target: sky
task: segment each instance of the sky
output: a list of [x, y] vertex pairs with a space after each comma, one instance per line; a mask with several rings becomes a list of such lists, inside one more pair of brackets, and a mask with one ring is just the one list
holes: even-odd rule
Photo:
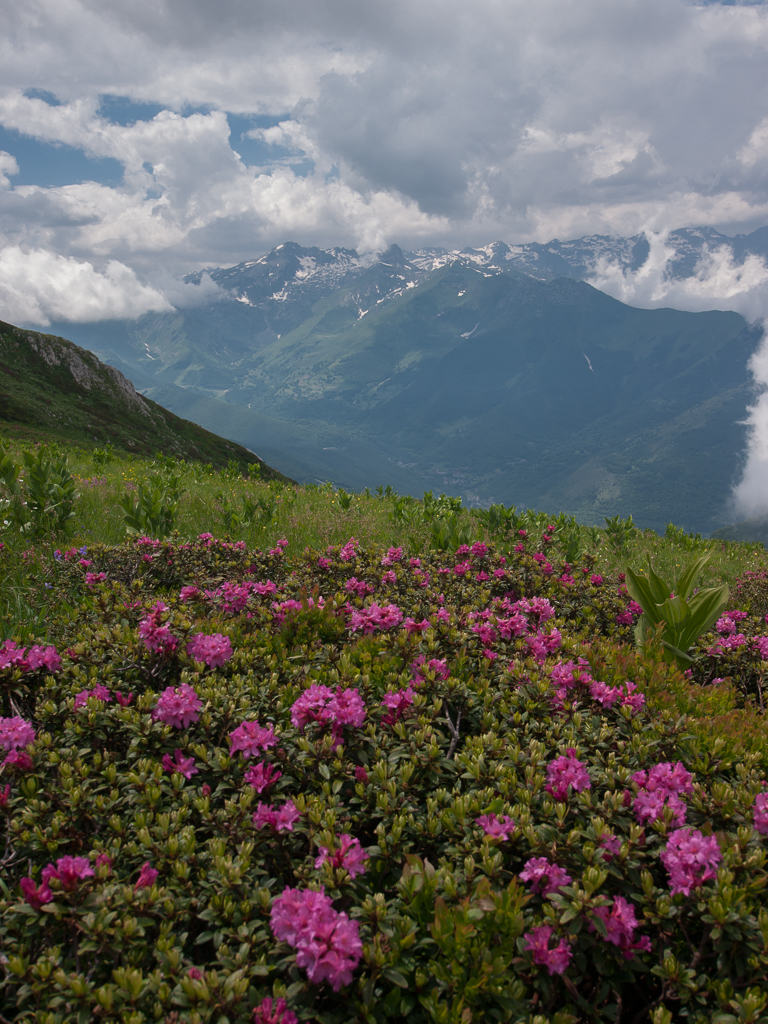
[[768, 8], [761, 3], [693, 3], [683, 0], [376, 0], [78, 0], [0, 0], [0, 317], [32, 323], [125, 316], [201, 300], [200, 294], [178, 282], [190, 270], [238, 263], [285, 241], [373, 250], [395, 242], [404, 247], [550, 240], [598, 232], [624, 235], [706, 223], [730, 234], [768, 224]]
[[[768, 316], [768, 269], [760, 259], [738, 268], [725, 253], [707, 255], [695, 278], [680, 286], [668, 281], [666, 235], [676, 227], [707, 225], [731, 235], [768, 225], [768, 3], [675, 0], [244, 0], [0, 0], [0, 319], [30, 325], [130, 317], [211, 300], [216, 287], [184, 285], [182, 275], [205, 267], [234, 265], [284, 242], [378, 250], [394, 242], [406, 248], [567, 239], [591, 233], [630, 235], [645, 231], [654, 241], [647, 265], [632, 276], [608, 265], [596, 268], [595, 283], [627, 302], [683, 308], [733, 308], [751, 319]], [[768, 387], [768, 350], [752, 365], [757, 382]], [[768, 397], [761, 419], [768, 461]]]

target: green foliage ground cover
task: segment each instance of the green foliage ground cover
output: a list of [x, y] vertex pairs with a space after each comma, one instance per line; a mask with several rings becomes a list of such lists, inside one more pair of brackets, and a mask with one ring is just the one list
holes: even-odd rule
[[[625, 522], [592, 532], [567, 519], [497, 508], [472, 513], [433, 495], [418, 503], [395, 495], [340, 495], [326, 489], [296, 489], [190, 466], [90, 458], [74, 452], [67, 462], [78, 490], [68, 534], [21, 532], [9, 517], [0, 562], [6, 640], [0, 649], [0, 719], [29, 722], [36, 738], [12, 750], [0, 773], [0, 813], [5, 841], [0, 882], [0, 1005], [5, 1019], [50, 1024], [67, 1021], [350, 1021], [656, 1021], [765, 1022], [768, 961], [766, 743], [762, 704], [767, 655], [765, 551], [669, 532], [666, 539], [641, 533]], [[674, 579], [700, 551], [712, 551], [698, 585], [730, 584], [733, 611], [695, 643], [689, 675], [664, 661], [660, 635], [635, 648], [637, 615], [619, 575], [650, 552], [660, 577]], [[179, 478], [178, 533], [161, 541], [126, 533], [120, 496], [169, 477]], [[680, 841], [699, 843], [699, 860], [674, 868]], [[55, 645], [61, 664], [34, 654]]]

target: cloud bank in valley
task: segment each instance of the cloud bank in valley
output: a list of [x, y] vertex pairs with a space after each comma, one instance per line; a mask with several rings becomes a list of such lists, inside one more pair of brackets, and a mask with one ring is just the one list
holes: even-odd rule
[[[589, 283], [628, 304], [646, 308], [669, 307], [692, 311], [717, 309], [738, 311], [750, 322], [768, 325], [768, 266], [762, 258], [750, 254], [741, 263], [735, 260], [729, 247], [723, 246], [710, 251], [706, 247], [691, 276], [680, 278], [671, 276], [671, 266], [677, 251], [664, 234], [646, 231], [650, 252], [642, 267], [635, 271], [625, 270], [617, 264], [599, 261]], [[733, 515], [742, 518], [760, 514], [768, 510], [768, 333], [764, 333], [762, 342], [750, 360], [749, 367], [755, 381], [756, 397], [748, 412], [748, 446], [740, 478], [733, 493]]]

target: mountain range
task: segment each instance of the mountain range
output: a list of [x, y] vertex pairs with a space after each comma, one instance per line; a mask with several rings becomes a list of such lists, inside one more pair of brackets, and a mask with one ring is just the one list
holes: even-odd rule
[[[381, 254], [303, 247], [290, 241], [235, 267], [210, 269], [187, 278], [194, 285], [207, 274], [218, 288], [214, 303], [131, 320], [53, 326], [129, 376], [138, 389], [172, 411], [251, 448], [280, 470], [299, 480], [329, 480], [354, 490], [387, 482], [400, 491], [446, 490], [473, 504], [493, 501], [572, 512], [585, 522], [632, 513], [640, 524], [661, 530], [667, 521], [707, 533], [728, 521], [728, 501], [746, 445], [744, 418], [754, 390], [746, 365], [762, 334], [736, 313], [633, 309], [585, 283], [600, 258], [636, 270], [648, 257], [647, 239], [591, 236], [579, 240], [511, 246], [498, 242], [476, 249], [403, 251], [395, 245]], [[733, 239], [705, 228], [676, 231], [667, 240], [677, 251], [667, 273], [685, 278], [706, 251], [727, 244], [737, 262], [752, 254], [768, 258], [768, 228]]]

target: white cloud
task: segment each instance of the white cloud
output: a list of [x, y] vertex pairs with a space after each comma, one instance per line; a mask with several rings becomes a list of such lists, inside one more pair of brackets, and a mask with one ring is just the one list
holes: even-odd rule
[[[111, 256], [147, 271], [153, 259], [178, 268], [244, 259], [282, 240], [286, 223], [299, 241], [341, 245], [372, 236], [408, 245], [426, 238], [436, 244], [477, 243], [494, 236], [519, 241], [600, 231], [633, 233], [648, 224], [657, 230], [703, 221], [726, 230], [759, 226], [767, 211], [768, 10], [761, 6], [692, 5], [684, 0], [538, 0], [477, 0], [469, 9], [463, 0], [391, 0], [385, 5], [339, 0], [298, 0], [209, 3], [205, 0], [31, 0], [22, 5], [0, 0], [5, 25], [0, 44], [0, 123], [40, 138], [119, 160], [126, 169], [120, 188], [16, 189], [0, 211], [0, 239], [44, 246], [74, 257]], [[250, 171], [237, 156], [222, 111], [281, 115], [278, 126], [254, 129], [246, 136], [291, 152]], [[169, 107], [156, 118], [124, 127], [99, 117], [99, 93], [127, 96]], [[281, 172], [303, 154], [316, 163], [308, 184], [289, 184]], [[22, 93], [31, 88], [52, 90], [63, 102], [58, 107]], [[280, 209], [268, 201], [280, 193]]]
[[668, 241], [666, 234], [645, 231], [651, 249], [645, 263], [636, 271], [624, 270], [617, 264], [599, 260], [588, 282], [627, 304], [643, 308], [671, 307], [684, 310], [697, 311], [712, 309], [733, 310], [740, 313], [750, 322], [768, 316], [768, 266], [761, 257], [750, 255], [741, 263], [736, 262], [729, 247], [724, 245], [711, 251], [706, 247], [691, 276], [673, 279], [670, 266], [676, 255], [676, 247]]
[[13, 245], [0, 250], [0, 318], [12, 323], [47, 325], [53, 320], [93, 321], [111, 318], [131, 318], [150, 311], [170, 311], [172, 307], [168, 300], [155, 289], [140, 282], [130, 268], [116, 261], [109, 261], [101, 273], [90, 264], [41, 250], [24, 251]]
[[749, 439], [746, 459], [741, 479], [734, 491], [733, 499], [735, 517], [744, 518], [766, 513], [768, 509], [768, 335], [764, 334], [762, 343], [749, 361], [749, 367], [753, 375], [758, 392], [757, 400], [748, 410]]
[[4, 151], [0, 150], [0, 188], [9, 188], [11, 184], [10, 177], [19, 174], [19, 167], [15, 158], [11, 155]]

